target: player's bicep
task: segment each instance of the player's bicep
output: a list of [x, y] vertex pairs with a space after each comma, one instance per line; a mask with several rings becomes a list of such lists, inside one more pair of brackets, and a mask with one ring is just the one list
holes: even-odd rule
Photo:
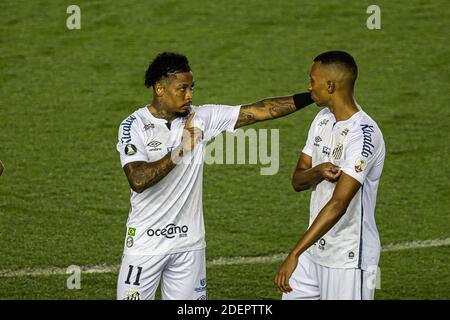
[[300, 187], [301, 183], [300, 184], [301, 179], [300, 177], [303, 171], [310, 169], [312, 166], [312, 157], [304, 153], [302, 153], [299, 158], [295, 169], [292, 176], [292, 180], [291, 183], [293, 187], [297, 192], [302, 190], [304, 189]]
[[312, 168], [312, 157], [302, 152], [298, 160], [296, 168], [296, 171], [301, 170], [306, 170]]
[[360, 188], [362, 184], [357, 180], [351, 176], [343, 172], [338, 181], [332, 196], [332, 201], [336, 201], [338, 203], [346, 210], [349, 204]]

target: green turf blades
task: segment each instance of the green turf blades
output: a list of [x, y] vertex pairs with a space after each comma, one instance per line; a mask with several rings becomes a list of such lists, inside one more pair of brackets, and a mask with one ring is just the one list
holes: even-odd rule
[[[2, 36], [1, 65], [0, 156], [6, 168], [0, 180], [0, 234], [5, 241], [0, 252], [0, 269], [45, 268], [119, 263], [126, 229], [129, 189], [115, 150], [118, 126], [123, 118], [150, 100], [150, 94], [143, 84], [143, 76], [149, 60], [160, 50], [179, 51], [189, 56], [196, 80], [194, 103], [247, 103], [263, 97], [288, 94], [305, 90], [312, 57], [328, 49], [343, 49], [353, 53], [361, 69], [355, 92], [358, 101], [380, 126], [385, 136], [387, 155], [379, 192], [376, 217], [383, 244], [405, 241], [446, 238], [450, 229], [447, 175], [442, 172], [448, 165], [448, 145], [444, 136], [449, 119], [442, 87], [448, 80], [445, 69], [449, 64], [445, 18], [447, 3], [443, 1], [396, 3], [381, 0], [382, 30], [370, 32], [366, 27], [366, 6], [357, 3], [344, 5], [337, 1], [303, 3], [301, 9], [294, 1], [263, 2], [253, 0], [243, 6], [241, 1], [208, 2], [201, 4], [158, 1], [130, 5], [95, 2], [79, 2], [82, 17], [80, 30], [67, 30], [65, 8], [49, 1], [11, 2], [1, 4]], [[276, 176], [260, 176], [260, 167], [253, 165], [211, 165], [205, 167], [204, 200], [208, 259], [233, 256], [262, 256], [288, 251], [308, 224], [309, 193], [298, 194], [291, 190], [290, 179], [309, 125], [318, 109], [314, 106], [285, 118], [252, 127], [280, 129], [280, 170]], [[271, 279], [278, 264], [272, 264], [258, 274], [237, 275], [232, 279], [223, 275], [224, 271], [208, 273], [212, 298], [233, 298], [214, 287], [214, 282], [228, 287], [232, 281], [245, 290], [235, 297], [273, 297]], [[37, 285], [30, 292], [35, 297], [64, 297], [72, 293]], [[1, 282], [1, 295], [20, 289], [24, 297], [29, 294], [20, 284], [23, 278]], [[92, 297], [103, 298], [106, 292], [114, 292], [115, 278], [99, 283]], [[418, 282], [415, 296], [425, 298], [431, 295], [423, 283]], [[407, 292], [397, 289], [390, 295], [379, 294], [378, 298], [407, 298]], [[252, 288], [242, 285], [247, 276], [261, 286]], [[383, 286], [401, 288], [395, 278]], [[64, 287], [66, 277], [56, 277]], [[411, 265], [414, 273], [424, 267]], [[387, 266], [396, 269], [398, 260]]]

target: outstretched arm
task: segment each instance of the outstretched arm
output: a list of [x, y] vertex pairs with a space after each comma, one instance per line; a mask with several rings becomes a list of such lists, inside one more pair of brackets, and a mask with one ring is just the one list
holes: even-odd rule
[[292, 96], [269, 98], [253, 103], [241, 106], [239, 116], [234, 129], [261, 121], [278, 118], [294, 112], [313, 103], [309, 92], [305, 93], [302, 93]]
[[298, 257], [306, 250], [330, 230], [340, 219], [345, 213], [351, 201], [359, 189], [361, 185], [357, 180], [346, 174], [343, 173], [338, 181], [332, 197], [319, 213], [310, 227], [297, 243], [276, 273], [274, 283], [280, 292], [289, 292], [292, 290], [289, 284], [289, 280], [298, 262]]

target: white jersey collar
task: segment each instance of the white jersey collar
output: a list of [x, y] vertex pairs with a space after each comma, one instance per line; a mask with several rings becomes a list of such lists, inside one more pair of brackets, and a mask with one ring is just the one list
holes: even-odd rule
[[352, 123], [357, 121], [363, 116], [364, 112], [360, 107], [358, 104], [359, 110], [359, 111], [355, 113], [348, 119], [340, 121], [336, 121], [336, 119], [333, 113], [331, 113], [333, 118], [334, 118], [335, 123], [335, 127], [346, 126], [347, 126]]

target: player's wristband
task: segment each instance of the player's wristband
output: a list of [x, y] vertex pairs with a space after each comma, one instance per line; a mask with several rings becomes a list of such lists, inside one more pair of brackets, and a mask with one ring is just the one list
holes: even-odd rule
[[299, 110], [313, 103], [315, 101], [313, 101], [309, 92], [304, 92], [306, 93], [302, 93], [294, 94], [293, 97], [294, 103], [297, 109], [298, 110]]

